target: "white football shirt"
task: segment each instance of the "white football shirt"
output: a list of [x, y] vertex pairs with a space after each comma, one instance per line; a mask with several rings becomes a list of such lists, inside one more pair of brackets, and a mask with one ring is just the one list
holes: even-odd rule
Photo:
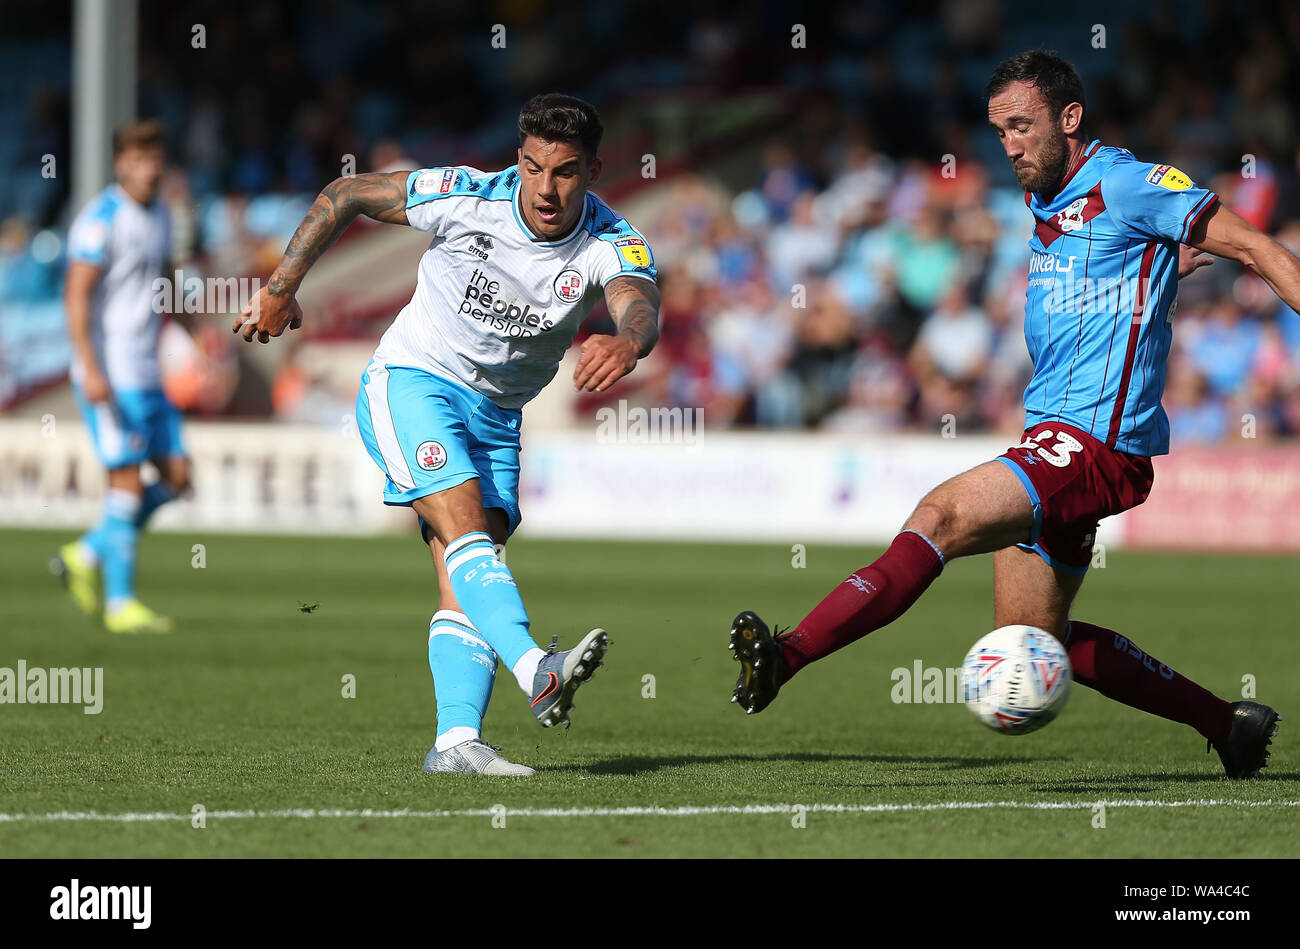
[[[169, 213], [158, 199], [148, 208], [137, 203], [117, 183], [107, 187], [80, 211], [69, 230], [68, 259], [88, 262], [104, 271], [91, 295], [90, 328], [92, 344], [111, 387], [116, 390], [152, 390], [162, 386], [157, 350], [162, 317], [154, 305], [154, 281], [161, 275], [170, 256], [171, 228]], [[80, 382], [83, 372], [80, 358], [73, 357], [71, 369], [72, 380]]]
[[657, 277], [650, 248], [644, 237], [592, 192], [586, 193], [584, 213], [571, 233], [555, 241], [540, 240], [528, 228], [519, 209], [519, 174], [516, 166], [495, 173], [459, 166], [417, 170], [408, 176], [406, 214], [411, 226], [435, 235], [420, 261], [415, 292], [381, 340], [374, 357], [385, 365], [414, 367], [463, 383], [507, 409], [520, 409], [554, 377], [561, 359], [608, 281], [623, 274], [655, 281]]

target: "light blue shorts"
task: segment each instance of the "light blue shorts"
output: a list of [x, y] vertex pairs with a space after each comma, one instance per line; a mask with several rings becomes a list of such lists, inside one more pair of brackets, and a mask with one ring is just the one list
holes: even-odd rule
[[368, 452], [388, 478], [383, 499], [388, 505], [409, 506], [415, 499], [447, 490], [474, 478], [479, 479], [484, 508], [504, 509], [512, 534], [521, 521], [518, 494], [521, 411], [500, 408], [487, 397], [463, 385], [414, 367], [388, 366], [373, 360], [362, 375], [356, 410], [358, 428]]
[[142, 390], [115, 390], [110, 403], [89, 403], [78, 385], [74, 385], [74, 392], [81, 415], [89, 431], [97, 455], [106, 468], [112, 469], [137, 464], [149, 459], [161, 459], [186, 455], [181, 434], [182, 415], [160, 389]]

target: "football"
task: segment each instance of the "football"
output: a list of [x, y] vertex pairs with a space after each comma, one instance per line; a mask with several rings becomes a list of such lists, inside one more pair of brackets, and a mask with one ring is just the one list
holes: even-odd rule
[[997, 629], [978, 640], [965, 657], [962, 668], [963, 697], [968, 708], [979, 721], [1002, 734], [1021, 735], [1037, 730], [1055, 719], [1068, 701], [1072, 671], [1064, 646], [1050, 633], [1032, 626], [1012, 625]]

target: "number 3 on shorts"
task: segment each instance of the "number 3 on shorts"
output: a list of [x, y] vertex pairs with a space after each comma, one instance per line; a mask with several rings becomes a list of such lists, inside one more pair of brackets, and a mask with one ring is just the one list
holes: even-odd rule
[[[1069, 465], [1073, 453], [1081, 452], [1084, 446], [1077, 439], [1065, 432], [1055, 433], [1049, 430], [1044, 429], [1031, 438], [1027, 438], [1017, 447], [1031, 449], [1050, 464], [1056, 467], [1065, 467]], [[1051, 451], [1039, 445], [1040, 441], [1049, 440], [1055, 438], [1056, 445]]]

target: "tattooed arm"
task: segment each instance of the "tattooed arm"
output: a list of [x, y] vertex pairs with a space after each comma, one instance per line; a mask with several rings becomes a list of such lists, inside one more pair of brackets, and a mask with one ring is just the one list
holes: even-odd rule
[[595, 335], [585, 340], [574, 376], [575, 390], [602, 391], [633, 370], [639, 360], [650, 353], [658, 339], [660, 291], [652, 281], [637, 276], [617, 276], [605, 285], [605, 299], [612, 318], [620, 330], [617, 336]]
[[236, 320], [232, 330], [250, 342], [255, 334], [262, 343], [281, 335], [286, 327], [296, 329], [302, 324], [302, 310], [293, 298], [308, 270], [359, 213], [385, 223], [406, 224], [406, 183], [409, 171], [390, 173], [373, 173], [335, 179], [320, 193], [292, 237], [279, 264], [266, 285], [256, 294]]

